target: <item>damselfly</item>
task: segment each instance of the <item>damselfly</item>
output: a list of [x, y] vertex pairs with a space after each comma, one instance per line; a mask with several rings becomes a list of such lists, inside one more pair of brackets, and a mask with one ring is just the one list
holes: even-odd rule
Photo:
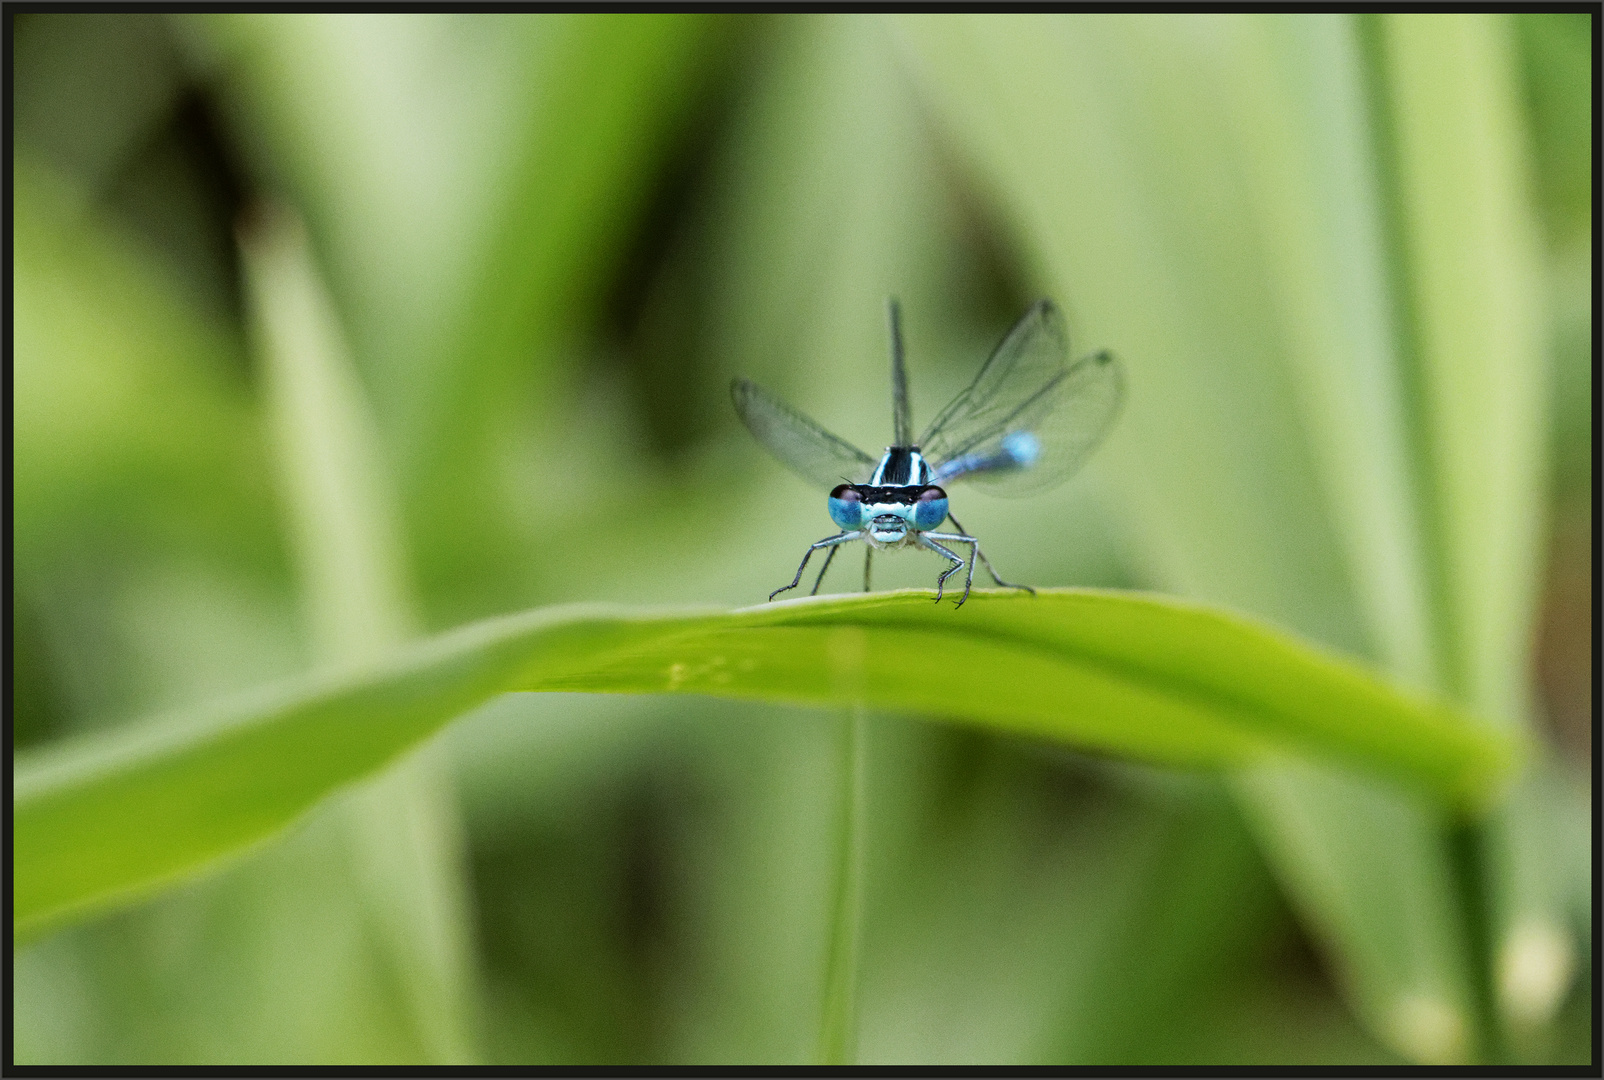
[[[976, 539], [953, 517], [944, 485], [965, 478], [1004, 495], [1033, 494], [1068, 479], [1090, 455], [1114, 423], [1124, 395], [1121, 364], [1106, 350], [1069, 364], [1067, 336], [1061, 314], [1049, 299], [1035, 303], [996, 347], [971, 384], [945, 407], [916, 441], [913, 437], [899, 310], [896, 300], [887, 303], [891, 339], [893, 442], [878, 460], [838, 437], [748, 380], [736, 379], [730, 388], [737, 413], [756, 439], [799, 477], [829, 489], [828, 512], [841, 531], [810, 546], [791, 583], [770, 593], [770, 599], [797, 586], [812, 555], [823, 548], [829, 552], [812, 589], [814, 595], [840, 546], [857, 540], [866, 542], [864, 589], [869, 590], [872, 552], [909, 546], [926, 548], [950, 561], [938, 580], [937, 603], [950, 576], [968, 565], [962, 603], [968, 598], [977, 558], [998, 586], [1035, 591], [998, 578]], [[944, 545], [969, 544], [967, 561]], [[949, 519], [956, 531], [939, 531]]]

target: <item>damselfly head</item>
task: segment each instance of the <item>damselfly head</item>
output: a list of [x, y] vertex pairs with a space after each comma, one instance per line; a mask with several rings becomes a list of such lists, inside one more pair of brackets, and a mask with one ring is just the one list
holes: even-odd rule
[[865, 531], [876, 545], [896, 545], [906, 540], [912, 532], [935, 530], [947, 518], [948, 500], [944, 489], [933, 485], [911, 485], [883, 486], [842, 484], [831, 490], [828, 501], [830, 516], [844, 531]]

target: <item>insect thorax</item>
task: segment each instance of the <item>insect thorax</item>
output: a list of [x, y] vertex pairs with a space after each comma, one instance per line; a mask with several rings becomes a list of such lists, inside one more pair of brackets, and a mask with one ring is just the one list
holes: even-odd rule
[[917, 447], [889, 447], [886, 451], [867, 486], [876, 487], [924, 486], [931, 482], [931, 470]]

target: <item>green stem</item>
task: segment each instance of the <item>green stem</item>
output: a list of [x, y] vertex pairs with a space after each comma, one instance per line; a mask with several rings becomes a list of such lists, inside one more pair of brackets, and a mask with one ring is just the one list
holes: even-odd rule
[[841, 716], [839, 784], [840, 799], [837, 816], [837, 858], [824, 977], [824, 997], [817, 1060], [824, 1065], [851, 1064], [856, 1058], [857, 1014], [857, 962], [861, 930], [863, 849], [864, 845], [865, 732], [868, 712], [861, 704]]
[[1486, 887], [1488, 879], [1486, 828], [1460, 820], [1449, 825], [1447, 840], [1455, 878], [1455, 889], [1471, 962], [1468, 971], [1472, 999], [1470, 1003], [1477, 1044], [1475, 1061], [1484, 1064], [1499, 1065], [1507, 1063], [1508, 1048], [1497, 1020], [1493, 983], [1494, 950], [1491, 906]]

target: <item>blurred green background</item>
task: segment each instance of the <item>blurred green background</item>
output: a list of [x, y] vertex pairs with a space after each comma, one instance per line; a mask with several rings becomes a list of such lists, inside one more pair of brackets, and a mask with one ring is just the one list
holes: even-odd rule
[[[889, 437], [883, 300], [903, 299], [917, 424], [935, 414], [1034, 297], [1053, 295], [1084, 350], [1113, 348], [1131, 372], [1127, 415], [1082, 477], [1031, 502], [954, 495], [1001, 573], [1015, 580], [1175, 591], [1261, 615], [1537, 737], [1546, 749], [1504, 809], [1469, 826], [1309, 765], [1220, 779], [1172, 773], [890, 715], [871, 722], [858, 1053], [863, 1062], [1178, 1063], [1586, 1062], [1590, 1053], [1592, 36], [1590, 16], [17, 15], [14, 19], [14, 745], [19, 750], [217, 698], [490, 614], [573, 600], [758, 603], [829, 526], [822, 500], [752, 444], [728, 405], [728, 379], [748, 374], [871, 451]], [[835, 718], [824, 712], [692, 699], [512, 694], [463, 719], [416, 756], [212, 874], [18, 949], [12, 1001], [17, 1063], [808, 1062], [818, 1039], [832, 853]], [[370, 480], [350, 521], [304, 520], [336, 458]], [[876, 587], [930, 586], [934, 559], [878, 559]], [[308, 385], [276, 358], [301, 346], [336, 358], [331, 385]], [[312, 444], [295, 418], [321, 406], [338, 419], [334, 444]], [[985, 680], [931, 658], [931, 679]], [[855, 586], [850, 558], [825, 589]]]

